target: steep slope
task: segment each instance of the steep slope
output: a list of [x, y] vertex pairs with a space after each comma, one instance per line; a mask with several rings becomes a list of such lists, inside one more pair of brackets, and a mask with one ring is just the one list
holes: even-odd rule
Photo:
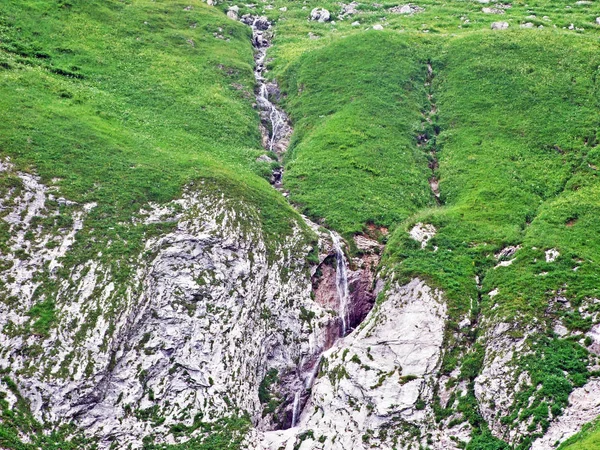
[[[584, 2], [491, 3], [430, 1], [416, 5], [272, 1], [256, 5], [228, 2], [31, 0], [0, 5], [0, 240], [0, 447], [14, 448], [368, 449], [551, 449], [600, 415], [600, 404], [591, 400], [598, 391], [600, 241], [597, 133], [598, 115], [597, 5]], [[593, 424], [564, 446], [587, 445], [595, 439]]]

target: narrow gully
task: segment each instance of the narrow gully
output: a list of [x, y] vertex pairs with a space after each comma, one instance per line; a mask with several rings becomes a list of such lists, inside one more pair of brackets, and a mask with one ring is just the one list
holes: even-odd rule
[[264, 16], [243, 15], [240, 21], [252, 28], [252, 44], [255, 50], [254, 55], [255, 64], [254, 75], [257, 83], [256, 94], [256, 102], [261, 120], [261, 133], [263, 137], [263, 147], [277, 156], [279, 167], [275, 168], [272, 173], [271, 182], [278, 190], [282, 190], [282, 181], [283, 173], [282, 158], [287, 149], [292, 131], [289, 118], [285, 112], [274, 104], [271, 98], [279, 99], [280, 91], [276, 82], [267, 80], [265, 76], [267, 71], [266, 62], [267, 50], [271, 47], [272, 33], [272, 23]]
[[439, 130], [433, 119], [438, 111], [434, 100], [432, 84], [435, 76], [431, 62], [427, 61], [427, 75], [424, 85], [426, 89], [429, 107], [427, 111], [422, 111], [422, 133], [417, 136], [417, 146], [424, 149], [427, 153], [429, 161], [428, 166], [431, 171], [431, 175], [429, 179], [429, 185], [438, 205], [442, 205], [439, 189], [439, 180], [436, 173], [438, 168], [437, 147], [437, 137], [439, 134]]
[[[262, 146], [276, 155], [279, 166], [272, 171], [271, 184], [286, 196], [282, 186], [283, 168], [282, 162], [283, 156], [287, 150], [292, 132], [292, 128], [288, 115], [274, 103], [280, 99], [280, 91], [276, 81], [268, 81], [266, 77], [267, 53], [273, 39], [272, 24], [266, 17], [247, 14], [240, 18], [241, 22], [251, 27], [252, 31], [252, 44], [255, 50], [254, 55], [255, 64], [254, 75], [257, 83], [256, 92], [256, 103], [261, 121]], [[310, 392], [317, 377], [321, 361], [322, 352], [327, 349], [320, 349], [313, 354], [304, 356], [297, 369], [297, 382], [293, 383], [293, 387], [289, 392], [285, 407], [289, 418], [287, 425], [283, 424], [283, 428], [296, 427], [310, 395]], [[343, 250], [340, 236], [330, 230], [332, 248], [336, 262], [336, 289], [339, 300], [339, 306], [338, 313], [342, 322], [337, 339], [345, 337], [351, 330], [350, 315], [351, 300], [349, 291], [348, 270], [348, 264]]]

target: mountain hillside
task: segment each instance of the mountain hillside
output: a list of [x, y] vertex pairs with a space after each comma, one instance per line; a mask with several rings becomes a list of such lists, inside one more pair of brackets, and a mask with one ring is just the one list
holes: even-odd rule
[[227, 0], [5, 0], [0, 3], [0, 449], [179, 449], [348, 450], [353, 449], [579, 450], [600, 449], [600, 89], [600, 7], [593, 1], [426, 0], [420, 3], [265, 0], [250, 5]]

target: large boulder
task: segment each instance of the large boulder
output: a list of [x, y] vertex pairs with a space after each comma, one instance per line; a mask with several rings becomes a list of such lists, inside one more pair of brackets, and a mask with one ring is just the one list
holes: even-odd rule
[[327, 9], [321, 8], [314, 8], [311, 12], [310, 18], [314, 21], [323, 22], [321, 23], [326, 22], [330, 20], [330, 13]]
[[491, 29], [496, 30], [503, 30], [508, 28], [509, 26], [508, 22], [495, 22], [491, 24]]

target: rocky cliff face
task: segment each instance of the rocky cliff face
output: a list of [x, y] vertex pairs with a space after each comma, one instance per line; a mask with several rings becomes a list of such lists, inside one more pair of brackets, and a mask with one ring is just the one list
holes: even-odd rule
[[[300, 418], [298, 426], [287, 431], [258, 433], [252, 437], [250, 447], [257, 448], [345, 449], [382, 448], [418, 448], [419, 443], [427, 444], [428, 434], [435, 433], [431, 404], [440, 364], [446, 317], [446, 308], [441, 291], [432, 289], [422, 280], [414, 279], [403, 286], [394, 281], [382, 292], [381, 299], [358, 328], [323, 355], [320, 372], [311, 392], [310, 399]], [[452, 441], [447, 437], [436, 436], [436, 448], [454, 448]]]
[[[196, 416], [208, 421], [246, 410], [261, 426], [273, 426], [268, 420], [262, 421], [258, 387], [268, 371], [274, 369], [291, 383], [300, 383], [299, 362], [314, 360], [321, 349], [329, 345], [328, 329], [337, 327], [335, 311], [327, 311], [311, 298], [310, 269], [306, 263], [310, 230], [298, 220], [293, 233], [281, 240], [274, 254], [269, 254], [255, 211], [219, 195], [206, 196], [196, 187], [190, 187], [183, 197], [168, 206], [140, 212], [139, 221], [174, 223], [173, 231], [148, 239], [142, 252], [130, 262], [136, 266], [135, 276], [119, 284], [111, 266], [94, 259], [69, 268], [65, 258], [92, 205], [70, 205], [71, 226], [52, 232], [34, 223], [36, 218], [55, 218], [58, 206], [51, 189], [31, 175], [13, 172], [15, 187], [7, 191], [2, 204], [11, 235], [10, 267], [2, 273], [5, 298], [18, 297], [18, 303], [1, 302], [1, 366], [10, 370], [21, 392], [31, 403], [31, 410], [38, 419], [52, 422], [73, 420], [91, 435], [101, 436], [104, 446], [113, 440], [138, 446], [144, 436], [152, 434], [169, 443], [175, 440], [169, 430], [175, 425], [192, 425]], [[36, 306], [51, 300], [37, 290], [41, 273], [47, 273], [48, 279], [60, 284], [52, 300], [56, 322], [46, 335], [36, 334], [25, 336], [24, 329], [30, 327]], [[69, 274], [59, 280], [55, 273], [58, 266]], [[3, 164], [2, 171], [12, 171], [10, 164]], [[285, 405], [292, 402], [293, 397], [281, 399]]]
[[[0, 367], [18, 389], [16, 393], [6, 378], [0, 386], [10, 410], [23, 395], [37, 420], [50, 424], [73, 422], [107, 449], [113, 442], [139, 449], [149, 436], [157, 443], [175, 443], [202, 436], [208, 430], [198, 425], [245, 414], [251, 427], [242, 446], [254, 449], [318, 449], [415, 448], [456, 449], [470, 440], [471, 426], [459, 412], [440, 418], [435, 409], [456, 407], [473, 392], [479, 412], [493, 434], [516, 445], [535, 428], [539, 436], [532, 448], [544, 449], [568, 437], [600, 413], [595, 379], [573, 391], [563, 415], [554, 418], [547, 432], [531, 420], [512, 424], [502, 421], [518, 406], [517, 395], [533, 388], [530, 404], [537, 399], [530, 371], [519, 362], [535, 352], [531, 340], [543, 333], [539, 327], [516, 329], [513, 325], [484, 320], [479, 325], [487, 331], [477, 340], [484, 350], [481, 368], [471, 387], [458, 370], [448, 374], [441, 369], [449, 332], [448, 306], [443, 292], [417, 277], [400, 283], [391, 269], [378, 272], [381, 245], [366, 236], [355, 236], [357, 256], [352, 257], [339, 237], [297, 215], [291, 232], [272, 244], [264, 233], [256, 209], [201, 184], [188, 186], [181, 198], [163, 206], [153, 205], [140, 211], [131, 223], [170, 225], [165, 231], [147, 237], [141, 250], [126, 262], [136, 267], [129, 278], [119, 278], [116, 265], [103, 259], [101, 252], [83, 262], [69, 257], [95, 204], [79, 205], [60, 197], [56, 189], [4, 162], [0, 168], [5, 179], [1, 208], [10, 239], [5, 251], [0, 310]], [[414, 240], [426, 242], [413, 228]], [[588, 335], [595, 343], [595, 327]]]
[[[153, 435], [158, 442], [174, 443], [178, 440], [173, 427], [193, 427], [198, 420], [209, 421], [246, 412], [258, 430], [288, 428], [307, 400], [323, 352], [334, 345], [341, 333], [340, 299], [336, 289], [335, 251], [330, 234], [298, 217], [293, 232], [279, 241], [274, 251], [266, 244], [256, 210], [217, 193], [206, 195], [202, 186], [189, 186], [182, 198], [165, 206], [143, 209], [134, 220], [144, 224], [171, 223], [171, 231], [147, 239], [141, 252], [129, 262], [137, 267], [131, 279], [118, 280], [112, 264], [103, 262], [100, 254], [80, 265], [68, 266], [70, 249], [84, 225], [85, 216], [95, 205], [78, 205], [56, 196], [34, 176], [16, 171], [8, 162], [0, 168], [14, 180], [14, 187], [7, 189], [2, 205], [12, 238], [7, 261], [12, 262], [3, 275], [5, 298], [20, 301], [1, 303], [1, 367], [9, 368], [21, 394], [30, 401], [32, 414], [40, 421], [53, 423], [73, 421], [91, 436], [101, 437], [102, 448], [114, 441], [139, 447], [145, 436]], [[349, 269], [352, 305], [347, 313], [354, 327], [373, 305], [373, 274], [379, 257], [368, 249]], [[25, 333], [38, 325], [35, 311], [51, 301], [49, 308], [53, 323], [46, 332]], [[69, 227], [36, 226], [36, 220], [58, 217], [60, 205], [68, 205]], [[44, 283], [60, 283], [56, 291], [48, 294], [40, 290], [40, 274], [45, 274]], [[320, 255], [312, 266], [306, 262], [310, 252]]]

